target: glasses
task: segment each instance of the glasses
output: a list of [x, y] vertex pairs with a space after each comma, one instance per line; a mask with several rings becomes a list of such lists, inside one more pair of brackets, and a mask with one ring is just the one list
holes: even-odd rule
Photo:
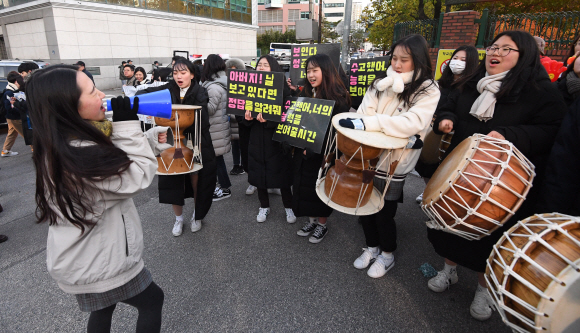
[[484, 51], [486, 51], [486, 55], [491, 56], [495, 54], [496, 50], [498, 51], [500, 57], [506, 57], [510, 52], [511, 51], [519, 52], [519, 50], [507, 47], [489, 47]]

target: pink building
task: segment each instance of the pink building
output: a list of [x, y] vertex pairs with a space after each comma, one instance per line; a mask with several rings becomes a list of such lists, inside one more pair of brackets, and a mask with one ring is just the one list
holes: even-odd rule
[[309, 1], [291, 0], [258, 0], [258, 24], [259, 26], [258, 35], [268, 30], [272, 30], [285, 32], [289, 29], [295, 29], [295, 22], [299, 20], [312, 18], [313, 19], [318, 20], [318, 0], [312, 0], [312, 9], [313, 13], [312, 15]]

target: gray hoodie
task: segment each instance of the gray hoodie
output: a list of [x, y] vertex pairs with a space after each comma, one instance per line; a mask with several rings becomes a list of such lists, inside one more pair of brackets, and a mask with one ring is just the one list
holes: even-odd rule
[[225, 71], [221, 71], [212, 77], [215, 81], [206, 81], [202, 83], [202, 86], [207, 89], [209, 97], [208, 108], [210, 127], [210, 133], [216, 156], [220, 156], [229, 152], [231, 148], [231, 133], [229, 121], [229, 117], [226, 113], [227, 99], [227, 77]]

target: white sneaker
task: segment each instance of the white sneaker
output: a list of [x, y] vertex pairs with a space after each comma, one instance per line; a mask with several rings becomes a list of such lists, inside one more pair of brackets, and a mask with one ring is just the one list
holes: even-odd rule
[[443, 270], [438, 272], [437, 276], [431, 278], [428, 282], [428, 288], [435, 292], [442, 292], [449, 289], [450, 285], [454, 284], [458, 282], [458, 278], [457, 271], [453, 270], [450, 274]]
[[271, 194], [281, 195], [281, 192], [279, 188], [274, 188], [276, 189], [268, 189], [268, 193]]
[[423, 193], [422, 193], [416, 198], [416, 202], [420, 204], [422, 203], [423, 197]]
[[490, 318], [492, 314], [494, 308], [494, 304], [487, 290], [478, 286], [478, 290], [476, 291], [474, 299], [470, 307], [470, 312], [471, 316], [480, 321], [484, 321]]
[[172, 232], [175, 237], [179, 236], [182, 234], [183, 224], [183, 220], [176, 220], [173, 228]]
[[257, 216], [257, 222], [265, 222], [268, 214], [269, 214], [270, 210], [270, 208], [261, 208], [260, 206], [259, 210], [259, 214]]
[[255, 186], [251, 185], [250, 184], [246, 191], [246, 195], [251, 195], [255, 193], [253, 192], [255, 192], [257, 188]]
[[4, 151], [4, 149], [1, 153], [1, 156], [4, 157], [9, 157], [18, 155], [18, 152], [8, 151]]
[[375, 253], [368, 248], [363, 248], [363, 254], [358, 257], [354, 262], [354, 267], [358, 269], [364, 269], [368, 267], [371, 263], [375, 261], [379, 253]]
[[192, 232], [196, 232], [200, 230], [202, 226], [202, 220], [198, 220], [192, 219], [191, 222], [191, 230]]
[[292, 209], [291, 208], [287, 208], [285, 209], [286, 213], [286, 218], [288, 223], [295, 223], [296, 221], [296, 216], [294, 214]]
[[377, 256], [377, 257], [374, 263], [372, 264], [367, 273], [369, 277], [375, 278], [379, 278], [385, 275], [394, 265], [394, 256], [391, 256], [391, 258], [386, 258], [381, 254]]

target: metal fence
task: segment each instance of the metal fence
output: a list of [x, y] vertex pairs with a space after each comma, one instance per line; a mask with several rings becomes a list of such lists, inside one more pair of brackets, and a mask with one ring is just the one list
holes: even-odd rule
[[477, 43], [477, 47], [485, 47], [489, 46], [494, 38], [500, 33], [507, 30], [523, 30], [528, 32], [532, 35], [542, 37], [546, 43], [545, 50], [560, 49], [567, 49], [573, 40], [580, 31], [580, 11], [566, 12], [538, 13], [513, 14], [509, 15], [488, 15], [487, 8], [482, 14], [480, 30]]
[[434, 47], [436, 43], [437, 39], [438, 29], [440, 20], [436, 19], [428, 19], [430, 20], [409, 21], [395, 24], [394, 28], [393, 39], [393, 43], [400, 39], [406, 36], [413, 34], [418, 34], [423, 36], [427, 41], [430, 47]]

